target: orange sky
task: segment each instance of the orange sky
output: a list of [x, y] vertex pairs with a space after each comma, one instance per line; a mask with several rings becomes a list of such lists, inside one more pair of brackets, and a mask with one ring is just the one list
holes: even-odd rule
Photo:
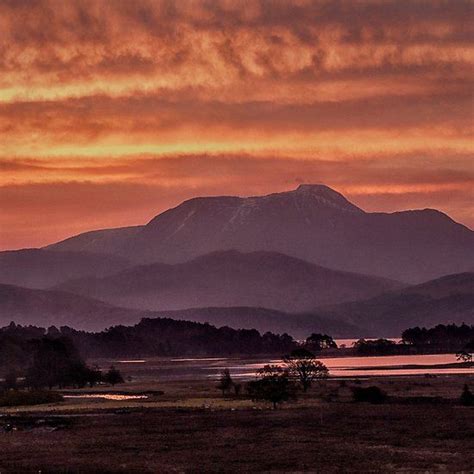
[[57, 0], [4, 0], [0, 2], [0, 249], [39, 246], [87, 229], [144, 223], [157, 213], [195, 195], [222, 194], [250, 195], [286, 190], [306, 181], [331, 185], [366, 210], [392, 210], [435, 207], [474, 229], [473, 100], [473, 1], [305, 1], [237, 1]]

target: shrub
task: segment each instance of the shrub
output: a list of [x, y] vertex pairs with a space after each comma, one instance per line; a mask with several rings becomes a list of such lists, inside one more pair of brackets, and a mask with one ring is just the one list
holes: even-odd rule
[[239, 397], [242, 389], [242, 384], [236, 383], [234, 383], [233, 386], [234, 386], [234, 390], [235, 396]]
[[34, 391], [7, 391], [0, 395], [0, 406], [11, 406], [34, 405], [62, 402], [64, 398], [59, 393], [41, 390], [36, 390]]
[[474, 406], [474, 395], [470, 390], [467, 384], [465, 384], [460, 399], [462, 405], [467, 406]]
[[5, 376], [4, 384], [4, 389], [7, 390], [16, 390], [18, 387], [17, 372], [13, 369], [11, 369]]
[[122, 375], [119, 370], [118, 370], [113, 366], [111, 366], [109, 370], [103, 377], [103, 381], [113, 386], [124, 383], [124, 380]]
[[352, 389], [354, 401], [359, 402], [366, 402], [376, 404], [385, 402], [388, 399], [387, 394], [378, 387], [374, 386], [371, 386], [366, 388], [362, 387], [355, 387]]

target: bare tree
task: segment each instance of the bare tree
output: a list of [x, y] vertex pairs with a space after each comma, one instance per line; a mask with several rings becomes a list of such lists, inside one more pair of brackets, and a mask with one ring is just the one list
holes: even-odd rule
[[456, 355], [457, 360], [463, 362], [467, 363], [471, 363], [473, 359], [473, 358], [472, 354], [465, 350], [461, 350], [463, 351], [459, 351]]
[[311, 386], [313, 382], [318, 379], [325, 379], [328, 375], [328, 369], [323, 363], [316, 359], [313, 353], [305, 349], [297, 349], [290, 354], [284, 357], [283, 360], [287, 366], [287, 370], [291, 376], [299, 381], [304, 392], [306, 392]]

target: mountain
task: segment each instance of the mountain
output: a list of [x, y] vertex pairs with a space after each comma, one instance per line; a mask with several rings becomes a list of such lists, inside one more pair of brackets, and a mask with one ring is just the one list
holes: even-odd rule
[[42, 249], [24, 249], [24, 250], [0, 252], [0, 283], [42, 289], [49, 288], [69, 279], [87, 276], [103, 276], [120, 271], [130, 265], [123, 257], [102, 255], [79, 252], [59, 252]]
[[181, 264], [154, 264], [134, 267], [113, 275], [101, 278], [84, 278], [61, 284], [59, 289], [96, 298], [120, 306], [151, 310], [170, 310], [201, 307], [223, 307], [240, 306], [261, 307], [290, 312], [302, 312], [311, 310], [318, 306], [367, 298], [401, 286], [396, 282], [374, 277], [332, 270], [275, 252], [262, 252], [243, 253], [236, 251], [224, 251], [205, 255]]
[[256, 329], [263, 333], [269, 331], [290, 334], [295, 337], [304, 338], [314, 332], [322, 332], [341, 337], [354, 337], [365, 334], [362, 330], [349, 323], [324, 319], [314, 314], [290, 314], [268, 309], [243, 307], [229, 308], [197, 308], [180, 311], [154, 312], [120, 308], [90, 298], [61, 291], [39, 290], [0, 284], [0, 327], [5, 326], [12, 321], [22, 325], [38, 325], [48, 327], [52, 325], [57, 327], [68, 326], [81, 330], [96, 331], [120, 324], [135, 324], [143, 318], [167, 318], [209, 323], [218, 326], [227, 326], [235, 328]]
[[304, 313], [289, 313], [270, 309], [250, 307], [209, 307], [193, 308], [177, 311], [161, 311], [157, 312], [127, 309], [102, 302], [95, 299], [62, 291], [50, 291], [21, 288], [9, 285], [0, 285], [0, 326], [8, 324], [12, 320], [20, 324], [68, 326], [86, 330], [100, 330], [116, 324], [134, 324], [144, 317], [163, 317], [209, 323], [219, 327], [225, 325], [235, 328], [255, 328], [261, 332], [270, 331], [280, 333], [286, 332], [297, 338], [303, 338], [314, 332], [328, 333], [336, 337], [397, 337], [405, 329], [416, 325], [430, 327], [440, 323], [461, 323], [474, 324], [474, 273], [465, 273], [445, 277], [419, 285], [388, 292], [367, 300], [323, 307]]
[[[349, 202], [344, 196], [324, 185], [303, 185], [292, 191], [255, 197], [210, 197], [194, 198], [158, 215], [145, 226], [124, 231], [118, 229], [113, 232], [124, 237], [107, 246], [107, 251], [139, 263], [180, 263], [211, 252], [234, 249], [244, 252], [269, 251], [281, 253], [334, 269], [378, 276], [411, 283], [417, 283], [449, 274], [472, 270], [474, 263], [474, 232], [438, 211], [429, 209], [388, 213], [368, 213]], [[84, 243], [85, 237], [79, 236], [69, 241], [70, 246], [82, 240], [81, 251], [97, 251], [98, 247], [92, 243]], [[64, 248], [64, 243], [50, 246], [51, 251]]]
[[137, 323], [146, 314], [128, 309], [117, 308], [99, 301], [77, 295], [56, 291], [50, 291], [25, 288], [9, 285], [0, 284], [0, 326], [4, 326], [13, 321], [18, 324], [27, 325], [39, 325], [47, 327], [53, 325], [59, 327], [65, 325], [72, 326], [77, 329], [88, 330], [101, 330], [112, 325]]
[[48, 250], [78, 252], [86, 252], [98, 254], [114, 254], [117, 248], [122, 247], [126, 242], [130, 238], [137, 234], [144, 226], [134, 226], [128, 227], [106, 229], [86, 232], [66, 239], [57, 243], [44, 247]]
[[318, 314], [326, 318], [343, 320], [357, 326], [367, 328], [369, 336], [399, 336], [404, 329], [415, 326], [431, 327], [439, 324], [458, 323], [474, 324], [474, 273], [463, 273], [461, 274], [450, 275], [431, 281], [394, 291], [363, 301], [342, 304], [329, 308], [319, 309]]

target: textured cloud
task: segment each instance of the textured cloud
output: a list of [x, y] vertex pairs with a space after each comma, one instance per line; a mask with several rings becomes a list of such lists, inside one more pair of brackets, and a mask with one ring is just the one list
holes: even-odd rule
[[[36, 245], [76, 230], [135, 222], [195, 194], [224, 193], [251, 194], [289, 189], [301, 180], [331, 184], [371, 210], [437, 206], [469, 225], [474, 225], [472, 198], [473, 51], [472, 2], [467, 0], [352, 1], [298, 0], [210, 1], [100, 0], [2, 0], [0, 10], [0, 246]], [[97, 210], [82, 203], [110, 203]]]

